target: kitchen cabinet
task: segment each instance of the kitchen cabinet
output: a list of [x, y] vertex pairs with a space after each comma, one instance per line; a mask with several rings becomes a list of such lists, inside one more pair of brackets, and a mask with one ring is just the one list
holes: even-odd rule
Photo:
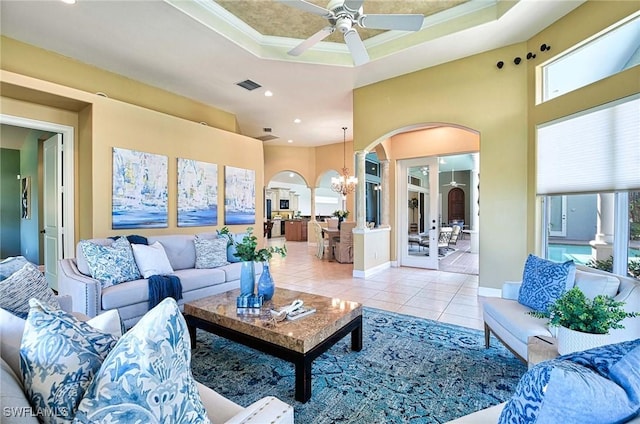
[[307, 241], [307, 220], [287, 220], [282, 222], [285, 226], [285, 239], [288, 241]]

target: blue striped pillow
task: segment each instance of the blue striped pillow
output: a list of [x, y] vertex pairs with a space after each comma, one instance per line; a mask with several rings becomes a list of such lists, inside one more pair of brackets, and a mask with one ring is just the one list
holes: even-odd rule
[[31, 263], [27, 262], [23, 267], [4, 280], [0, 281], [0, 308], [4, 309], [16, 316], [26, 320], [29, 310], [29, 299], [36, 298], [48, 304], [55, 309], [60, 309], [59, 303], [52, 290], [50, 289], [46, 280], [42, 273]]

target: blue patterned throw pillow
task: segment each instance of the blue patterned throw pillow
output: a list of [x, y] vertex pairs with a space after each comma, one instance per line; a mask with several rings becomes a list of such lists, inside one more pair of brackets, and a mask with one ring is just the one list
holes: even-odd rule
[[150, 311], [130, 330], [120, 339], [103, 363], [81, 402], [74, 422], [85, 423], [209, 423], [207, 416], [191, 372], [191, 351], [190, 340], [185, 321], [174, 299], [168, 297]]
[[520, 380], [513, 396], [507, 403], [500, 416], [499, 424], [535, 423], [539, 424], [566, 423], [596, 424], [625, 422], [637, 414], [639, 406], [638, 399], [632, 399], [623, 387], [593, 371], [574, 362], [562, 359], [558, 359], [540, 363], [528, 371]]
[[115, 240], [111, 246], [103, 246], [84, 240], [80, 242], [80, 246], [85, 257], [92, 277], [100, 281], [103, 289], [119, 283], [139, 279], [141, 276], [136, 264], [130, 243], [125, 237], [120, 237]]
[[86, 323], [79, 321], [70, 314], [61, 310], [53, 310], [33, 298], [30, 302], [30, 309], [25, 325], [20, 352], [20, 367], [23, 375], [25, 392], [34, 410], [41, 413], [40, 420], [45, 423], [70, 423], [75, 415], [77, 407], [92, 379], [110, 350], [116, 345], [117, 338], [107, 333], [95, 329]]
[[30, 262], [26, 262], [21, 269], [15, 272], [5, 280], [0, 281], [0, 308], [4, 309], [16, 316], [25, 320], [29, 311], [29, 300], [33, 297], [45, 302], [50, 306], [56, 309], [60, 309], [59, 303], [52, 290], [50, 289], [46, 280], [42, 273]]
[[576, 269], [573, 261], [569, 261], [562, 263], [558, 263], [543, 259], [533, 255], [529, 255], [524, 266], [523, 279], [518, 298], [519, 303], [537, 311], [544, 312], [565, 292], [573, 287], [575, 278]]
[[227, 259], [227, 238], [204, 239], [196, 235], [194, 239], [194, 243], [196, 254], [195, 269], [207, 268], [214, 268], [230, 264]]

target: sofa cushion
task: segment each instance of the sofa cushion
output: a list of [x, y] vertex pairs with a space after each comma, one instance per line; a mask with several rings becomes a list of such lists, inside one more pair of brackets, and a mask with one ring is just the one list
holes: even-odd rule
[[[79, 271], [84, 275], [91, 276], [91, 272], [82, 248], [83, 245], [81, 240], [76, 246], [76, 264]], [[111, 238], [95, 238], [84, 241], [89, 242], [103, 246], [111, 246], [115, 240]]]
[[606, 275], [576, 270], [575, 281], [575, 286], [579, 288], [584, 293], [586, 297], [593, 300], [598, 295], [603, 295], [611, 297], [615, 297], [617, 295], [620, 284], [620, 280], [613, 275]]
[[159, 241], [163, 246], [172, 267], [174, 271], [183, 269], [194, 268], [195, 266], [195, 255], [194, 236], [185, 234], [186, 235], [167, 235], [153, 236], [148, 238], [150, 244]]
[[195, 235], [194, 241], [196, 256], [195, 267], [196, 269], [207, 268], [214, 268], [230, 264], [227, 260], [227, 239], [223, 238], [209, 239], [205, 239]]
[[91, 276], [101, 282], [102, 288], [106, 288], [124, 282], [139, 279], [141, 276], [136, 264], [129, 241], [124, 237], [119, 237], [109, 246], [105, 246], [85, 240], [79, 242], [89, 268]]
[[121, 338], [106, 358], [92, 382], [80, 404], [76, 418], [80, 422], [160, 422], [183, 423], [209, 423], [205, 409], [200, 399], [197, 386], [191, 372], [191, 346], [186, 324], [174, 299], [167, 298], [149, 312], [130, 330]]
[[29, 424], [31, 423], [38, 424], [39, 422], [36, 416], [29, 414], [32, 410], [27, 398], [25, 396], [21, 382], [7, 363], [3, 359], [0, 363], [0, 381], [2, 385], [2, 389], [0, 392], [0, 408], [2, 415], [2, 424]]
[[80, 321], [66, 311], [49, 309], [46, 305], [32, 298], [30, 302], [31, 308], [25, 324], [20, 353], [25, 392], [34, 408], [44, 411], [50, 411], [52, 415], [46, 414], [42, 417], [44, 423], [67, 422], [73, 418], [85, 391], [109, 351], [115, 346], [117, 338], [109, 334], [95, 329], [88, 324]]
[[166, 275], [174, 273], [165, 251], [161, 243], [156, 241], [156, 242], [150, 245], [138, 244], [133, 244], [131, 245], [136, 263], [143, 277], [148, 278], [153, 275]]
[[513, 336], [518, 340], [526, 344], [530, 336], [543, 335], [549, 335], [548, 324], [548, 319], [542, 318], [537, 318], [530, 315], [531, 308], [514, 301], [506, 299], [489, 297], [483, 301], [483, 314], [490, 316], [494, 321], [499, 323]]
[[523, 280], [518, 299], [518, 302], [537, 311], [544, 312], [566, 291], [574, 286], [575, 276], [575, 265], [573, 261], [569, 261], [562, 263], [553, 262], [530, 254], [525, 263], [523, 275]]
[[561, 416], [563, 422], [575, 423], [605, 423], [624, 422], [640, 413], [640, 375], [637, 364], [640, 359], [640, 339], [630, 343], [611, 345], [561, 357], [557, 359], [540, 363], [526, 373], [520, 381], [513, 396], [506, 405], [500, 417], [500, 423], [526, 422], [555, 423]]
[[4, 280], [23, 267], [26, 263], [30, 263], [27, 259], [22, 256], [15, 256], [13, 257], [9, 257], [5, 259], [0, 262], [0, 281]]
[[33, 264], [27, 262], [23, 267], [4, 280], [0, 281], [0, 308], [4, 309], [21, 318], [26, 318], [29, 311], [29, 299], [36, 298], [48, 304], [53, 308], [60, 309], [60, 306], [53, 292], [49, 287], [45, 277]]

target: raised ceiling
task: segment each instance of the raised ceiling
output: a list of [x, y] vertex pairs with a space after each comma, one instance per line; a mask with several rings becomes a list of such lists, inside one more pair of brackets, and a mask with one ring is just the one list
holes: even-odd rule
[[[514, 1], [472, 0], [465, 2], [365, 0], [363, 7], [364, 13], [427, 13], [423, 28], [418, 32], [387, 31], [377, 35], [360, 30], [371, 59], [369, 63], [354, 67], [348, 50], [342, 41], [320, 43], [298, 57], [288, 56], [287, 51], [327, 24], [323, 19], [271, 0], [215, 2], [211, 0], [95, 1], [78, 0], [73, 6], [56, 0], [44, 1], [0, 1], [0, 31], [3, 35], [216, 107], [234, 114], [242, 134], [257, 138], [265, 135], [264, 128], [270, 128], [273, 139], [264, 143], [272, 145], [313, 146], [342, 142], [342, 127], [347, 125], [347, 140], [352, 140], [352, 92], [355, 88], [478, 53], [525, 41], [584, 2], [582, 1]], [[240, 88], [235, 83], [247, 79], [258, 82], [262, 87], [251, 92]], [[264, 97], [266, 89], [274, 93], [272, 97]]]

